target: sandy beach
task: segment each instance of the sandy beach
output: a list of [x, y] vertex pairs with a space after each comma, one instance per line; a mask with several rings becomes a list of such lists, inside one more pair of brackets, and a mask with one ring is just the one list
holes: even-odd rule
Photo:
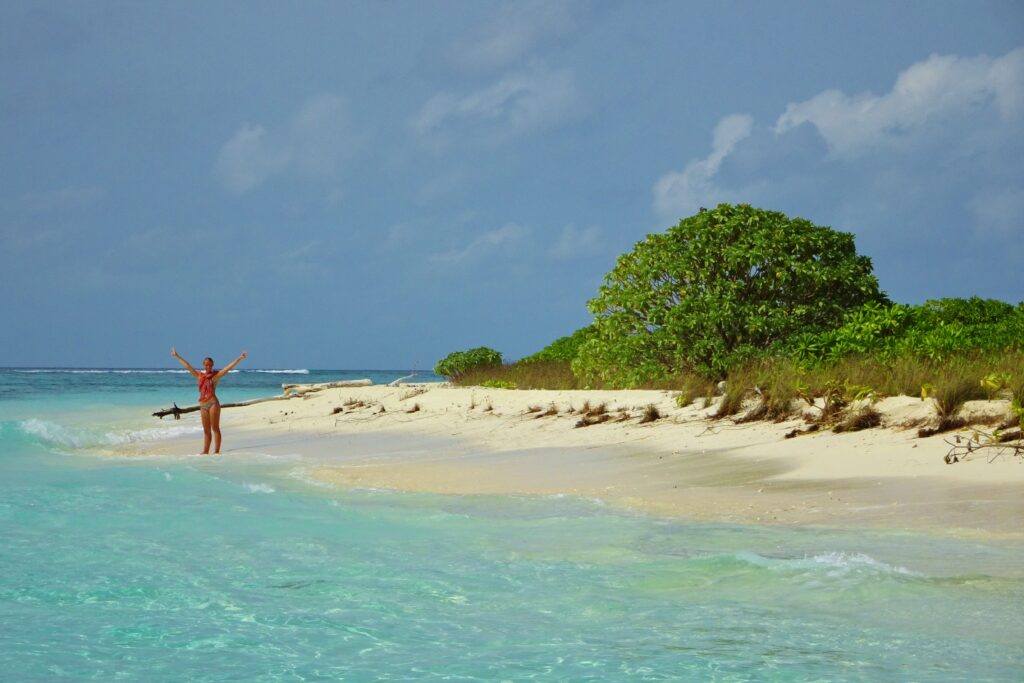
[[[883, 427], [839, 435], [825, 430], [786, 439], [787, 432], [807, 426], [804, 419], [739, 424], [729, 419], [714, 420], [715, 407], [676, 407], [671, 391], [531, 391], [454, 387], [444, 384], [409, 384], [396, 387], [381, 386], [330, 388], [293, 399], [224, 410], [225, 454], [253, 451], [302, 454], [304, 477], [345, 488], [380, 488], [447, 494], [569, 495], [591, 498], [649, 513], [698, 520], [795, 525], [846, 525], [933, 530], [961, 534], [1022, 535], [1020, 521], [1024, 506], [1024, 465], [1018, 457], [979, 454], [950, 466], [942, 461], [956, 432], [918, 439], [916, 427], [932, 416], [931, 402], [907, 397], [888, 398], [875, 405], [883, 416]], [[967, 414], [999, 415], [1007, 413], [1006, 400], [970, 402], [964, 409]], [[605, 406], [607, 422], [578, 427], [584, 409]], [[175, 452], [185, 445], [180, 441], [146, 446], [147, 452]], [[640, 422], [647, 406], [654, 406], [662, 417], [649, 423]]]

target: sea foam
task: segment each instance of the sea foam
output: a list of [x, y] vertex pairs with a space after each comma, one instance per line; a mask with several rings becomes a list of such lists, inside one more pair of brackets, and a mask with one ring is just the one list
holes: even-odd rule
[[18, 429], [24, 434], [46, 443], [63, 447], [82, 448], [119, 445], [160, 440], [198, 433], [202, 428], [198, 425], [184, 425], [137, 430], [117, 431], [101, 431], [70, 427], [46, 420], [30, 418], [16, 423]]

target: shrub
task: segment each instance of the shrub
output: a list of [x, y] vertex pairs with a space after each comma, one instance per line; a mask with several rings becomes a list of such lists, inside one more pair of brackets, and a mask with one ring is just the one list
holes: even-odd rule
[[515, 363], [499, 365], [483, 366], [472, 368], [452, 382], [464, 386], [478, 385], [483, 386], [490, 381], [516, 385], [508, 388], [527, 389], [576, 389], [581, 388], [578, 378], [572, 373], [569, 362], [560, 361], [538, 361], [528, 362], [520, 361]]
[[1020, 351], [1024, 346], [1024, 302], [1016, 307], [1001, 301], [974, 297], [967, 299], [941, 299], [929, 301], [920, 306], [867, 304], [846, 314], [842, 324], [831, 330], [806, 332], [777, 343], [776, 351], [812, 362], [835, 362], [854, 355], [866, 355], [889, 362], [902, 357], [915, 357], [938, 363], [966, 353]]
[[502, 363], [501, 353], [487, 347], [479, 347], [465, 351], [453, 352], [437, 363], [434, 368], [434, 373], [454, 381], [471, 369], [498, 365]]
[[840, 323], [845, 312], [868, 302], [885, 303], [867, 257], [857, 255], [852, 235], [747, 205], [723, 204], [685, 219], [665, 233], [648, 235], [633, 251], [620, 257], [588, 308], [596, 315], [593, 337], [581, 346], [573, 368], [582, 374], [625, 387], [691, 368], [710, 376], [723, 376], [730, 365], [799, 331], [827, 329]]

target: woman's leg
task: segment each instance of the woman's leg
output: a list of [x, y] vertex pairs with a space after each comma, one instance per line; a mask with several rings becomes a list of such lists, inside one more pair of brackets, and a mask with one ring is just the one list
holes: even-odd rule
[[201, 409], [200, 411], [204, 435], [204, 444], [202, 454], [208, 454], [209, 452], [211, 441], [211, 419], [210, 410]]
[[221, 444], [221, 436], [219, 420], [220, 420], [221, 407], [219, 403], [215, 403], [209, 410], [210, 419], [212, 424], [212, 429], [214, 440], [214, 453], [220, 454]]

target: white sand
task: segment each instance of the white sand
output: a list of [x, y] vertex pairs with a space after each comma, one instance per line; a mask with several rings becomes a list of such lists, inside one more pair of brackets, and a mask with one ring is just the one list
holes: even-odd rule
[[[902, 396], [877, 403], [887, 427], [841, 434], [822, 431], [785, 440], [784, 433], [806, 425], [804, 421], [738, 423], [710, 419], [716, 408], [677, 407], [668, 391], [522, 391], [424, 384], [323, 390], [303, 398], [225, 410], [222, 418], [227, 448], [244, 436], [267, 443], [277, 440], [298, 451], [328, 453], [346, 449], [345, 439], [357, 435], [402, 435], [439, 438], [461, 445], [414, 452], [361, 456], [310, 467], [309, 475], [338, 486], [366, 486], [455, 494], [569, 494], [600, 498], [611, 503], [657, 513], [703, 519], [772, 523], [877, 525], [1006, 534], [1024, 533], [1024, 462], [1010, 455], [990, 461], [984, 454], [950, 466], [943, 461], [951, 434], [918, 439], [914, 430], [898, 426], [931, 418], [931, 402]], [[577, 429], [583, 405], [605, 405], [612, 421]], [[1006, 401], [969, 403], [967, 412], [1002, 415], [1008, 411]], [[639, 422], [647, 405], [654, 405], [663, 417], [646, 425]]]

